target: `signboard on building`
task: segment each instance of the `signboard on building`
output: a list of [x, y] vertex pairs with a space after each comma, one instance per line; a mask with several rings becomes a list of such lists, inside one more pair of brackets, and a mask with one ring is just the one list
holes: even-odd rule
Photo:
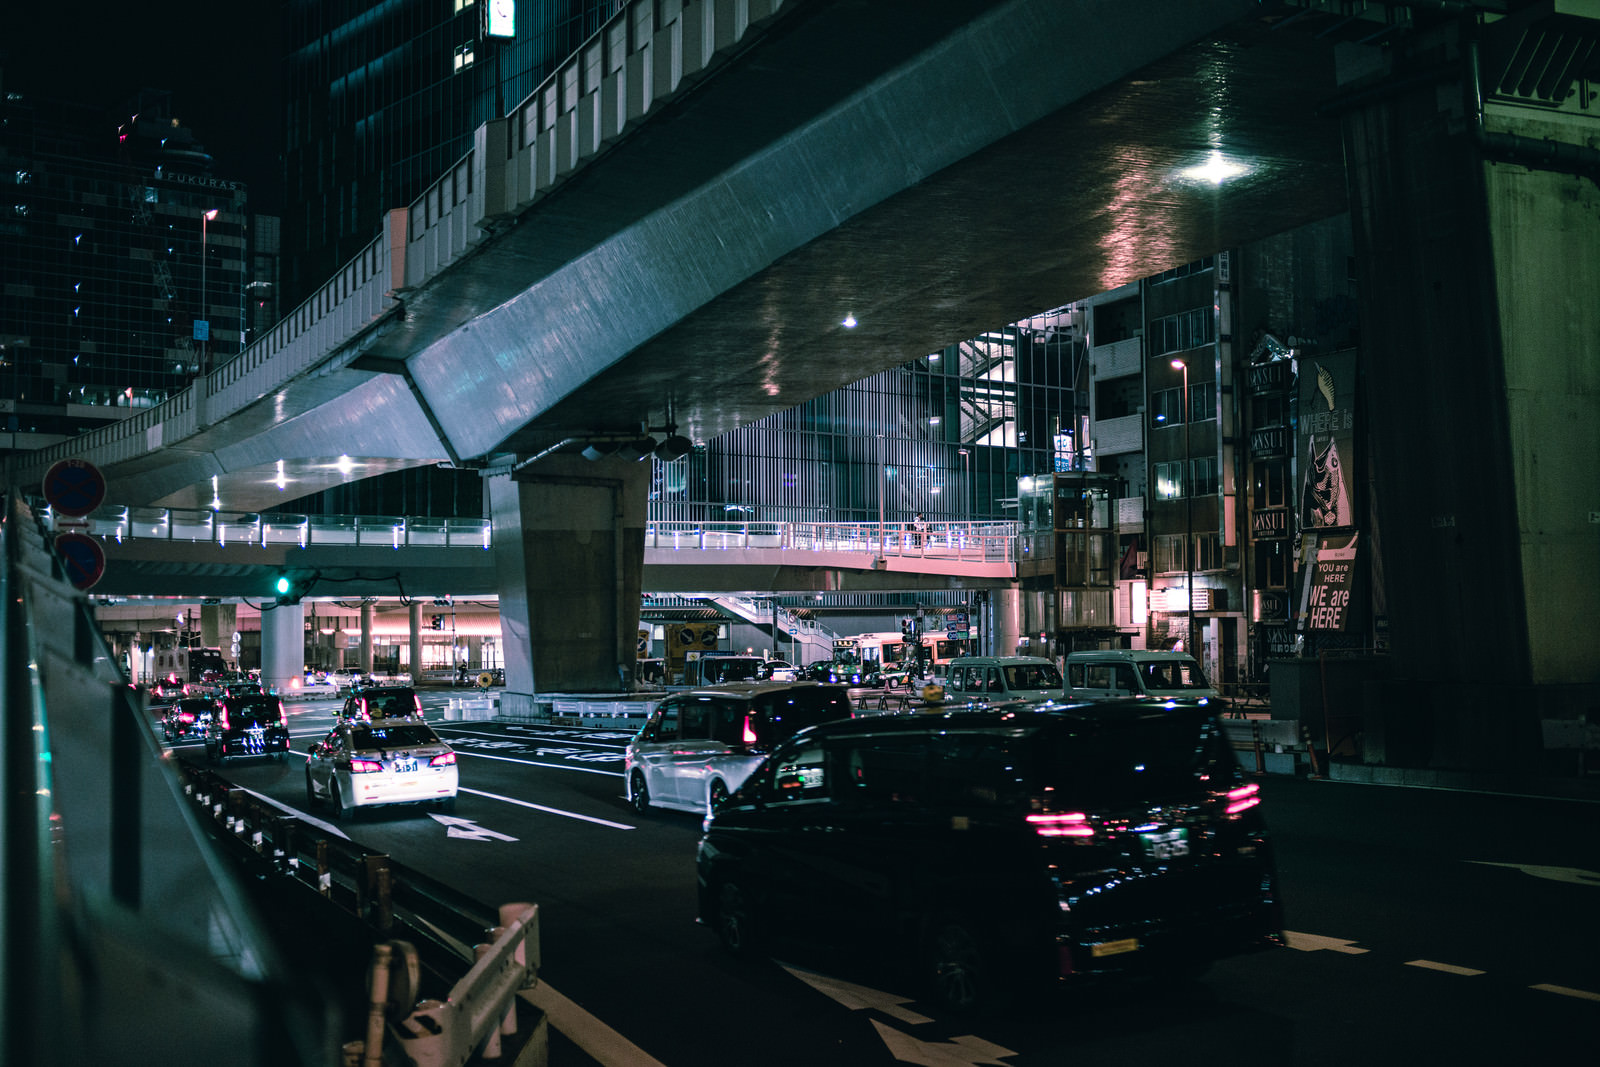
[[1348, 352], [1305, 359], [1300, 377], [1300, 453], [1301, 460], [1300, 523], [1302, 531], [1355, 527], [1354, 476], [1355, 354]]
[[1288, 430], [1283, 425], [1252, 430], [1250, 434], [1250, 454], [1256, 458], [1282, 456], [1287, 454]]
[[1252, 537], [1256, 540], [1280, 540], [1289, 537], [1288, 508], [1259, 508], [1251, 511]]
[[1328, 631], [1343, 632], [1349, 627], [1349, 612], [1357, 554], [1358, 532], [1318, 536], [1315, 559], [1308, 573], [1306, 593], [1301, 618], [1303, 628], [1308, 631]]
[[1250, 392], [1257, 393], [1280, 391], [1288, 388], [1291, 380], [1292, 363], [1288, 358], [1250, 366], [1248, 370], [1248, 381]]

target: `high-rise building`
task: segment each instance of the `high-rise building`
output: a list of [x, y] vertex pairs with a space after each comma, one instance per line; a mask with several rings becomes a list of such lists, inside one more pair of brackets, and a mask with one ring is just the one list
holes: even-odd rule
[[0, 102], [0, 387], [0, 448], [38, 448], [153, 405], [188, 386], [195, 376], [241, 352], [248, 330], [243, 304], [247, 278], [248, 191], [243, 183], [215, 172], [210, 154], [170, 108], [170, 94], [145, 90], [120, 110], [54, 102], [10, 86]]

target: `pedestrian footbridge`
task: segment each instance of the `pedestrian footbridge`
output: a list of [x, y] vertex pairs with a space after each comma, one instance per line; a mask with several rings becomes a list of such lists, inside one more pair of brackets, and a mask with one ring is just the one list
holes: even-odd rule
[[[323, 516], [104, 505], [83, 520], [59, 518], [41, 504], [37, 509], [53, 530], [81, 529], [100, 541], [107, 565], [94, 593], [127, 596], [268, 597], [273, 578], [285, 571], [308, 596], [335, 593], [341, 597], [394, 595], [397, 583], [408, 596], [489, 595], [499, 593], [490, 519], [404, 516]], [[762, 595], [832, 591], [918, 591], [1008, 584], [1017, 577], [1017, 539], [1015, 523], [936, 523], [922, 532], [905, 523], [649, 522], [644, 529], [644, 587], [652, 593], [750, 593]]]

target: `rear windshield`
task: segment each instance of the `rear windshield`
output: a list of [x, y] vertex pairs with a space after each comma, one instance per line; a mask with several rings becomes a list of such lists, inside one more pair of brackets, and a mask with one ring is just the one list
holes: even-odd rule
[[705, 658], [700, 661], [703, 684], [713, 685], [736, 681], [755, 679], [758, 669], [762, 664], [762, 660], [745, 657], [729, 657], [727, 658]]
[[416, 698], [412, 690], [408, 690], [374, 692], [370, 691], [362, 696], [369, 715], [374, 718], [402, 718], [416, 713]]
[[270, 701], [250, 701], [230, 702], [227, 709], [230, 720], [248, 721], [263, 720], [277, 721], [280, 717], [280, 708], [276, 700]]
[[756, 714], [752, 716], [756, 739], [760, 744], [771, 745], [786, 740], [802, 729], [824, 722], [852, 717], [852, 709], [847, 690], [836, 686], [810, 686], [793, 689], [786, 689], [758, 696], [753, 703]]
[[1230, 782], [1236, 763], [1215, 719], [1203, 712], [1139, 715], [1122, 710], [1119, 715], [1098, 719], [1061, 721], [1044, 727], [1020, 726], [969, 731], [901, 732], [831, 738], [836, 793], [894, 803], [926, 803], [972, 808], [1019, 808], [1047, 796], [1053, 805], [1092, 809], [1193, 795], [1206, 787], [1200, 776]]
[[1067, 723], [1050, 732], [1038, 751], [1032, 768], [1037, 784], [1072, 804], [1094, 805], [1189, 795], [1203, 788], [1202, 777], [1217, 781], [1229, 781], [1237, 763], [1214, 716], [1198, 710], [1139, 714], [1123, 710], [1116, 714]]
[[430, 727], [420, 724], [400, 724], [384, 727], [357, 728], [351, 731], [352, 748], [358, 750], [411, 747], [442, 743]]

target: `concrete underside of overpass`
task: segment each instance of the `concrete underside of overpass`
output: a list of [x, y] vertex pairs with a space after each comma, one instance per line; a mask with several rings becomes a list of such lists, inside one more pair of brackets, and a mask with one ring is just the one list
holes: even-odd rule
[[[1338, 122], [1316, 110], [1335, 90], [1332, 43], [1314, 35], [1273, 30], [1284, 11], [1252, 0], [1159, 2], [818, 0], [788, 3], [754, 43], [659, 109], [543, 198], [494, 222], [492, 236], [458, 262], [400, 298], [405, 306], [344, 351], [216, 429], [106, 472], [118, 501], [207, 507], [215, 474], [228, 507], [250, 509], [287, 503], [273, 476], [284, 459], [296, 494], [396, 467], [442, 461], [493, 464], [587, 434], [632, 432], [671, 421], [698, 442], [997, 326], [1346, 209]], [[1225, 186], [1181, 175], [1216, 149], [1251, 169]], [[342, 452], [359, 464], [349, 473], [332, 466]]]

